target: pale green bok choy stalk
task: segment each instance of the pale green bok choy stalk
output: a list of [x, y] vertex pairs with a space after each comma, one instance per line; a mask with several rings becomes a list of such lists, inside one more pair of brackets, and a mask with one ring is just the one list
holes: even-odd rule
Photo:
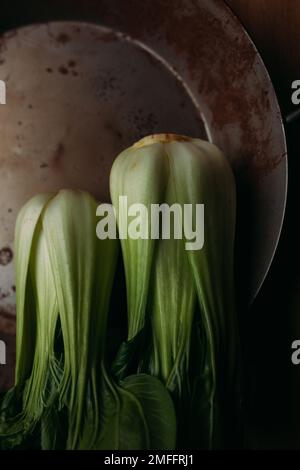
[[[148, 210], [148, 214], [136, 212], [138, 223], [132, 216], [129, 222], [145, 227], [140, 230], [144, 237], [121, 239], [127, 287], [129, 333], [127, 343], [123, 345], [116, 363], [115, 374], [122, 375], [129, 368], [128, 359], [134, 356], [133, 351], [141, 351], [139, 369], [148, 371], [161, 379], [172, 394], [176, 405], [180, 429], [178, 445], [205, 448], [214, 448], [226, 445], [229, 435], [236, 435], [239, 428], [240, 412], [239, 342], [234, 301], [233, 260], [235, 225], [235, 182], [230, 166], [221, 151], [214, 145], [204, 141], [176, 135], [155, 135], [143, 139], [119, 155], [113, 165], [110, 181], [111, 197], [117, 213], [119, 233], [125, 233], [127, 229], [123, 207], [119, 206], [120, 196], [127, 197], [128, 207], [132, 204], [144, 204]], [[204, 204], [204, 245], [202, 249], [186, 250], [186, 242], [190, 242], [184, 227], [184, 216], [178, 218], [174, 215], [170, 239], [163, 239], [161, 227], [153, 227], [154, 221], [150, 218], [152, 204], [165, 204], [172, 209], [174, 204], [180, 206], [183, 215], [186, 203], [190, 205], [195, 225], [197, 204]], [[175, 239], [173, 234], [175, 226], [182, 228], [183, 238]], [[159, 230], [160, 239], [151, 239], [151, 235]], [[147, 346], [147, 337], [151, 330], [152, 344]], [[160, 224], [167, 221], [161, 215]]]
[[15, 263], [17, 294], [16, 300], [18, 316], [16, 338], [16, 360], [15, 387], [7, 393], [1, 408], [1, 433], [4, 432], [8, 447], [22, 444], [31, 433], [41, 418], [47, 399], [47, 387], [51, 362], [54, 358], [53, 346], [55, 330], [58, 313], [55, 291], [48, 253], [45, 244], [45, 239], [40, 222], [41, 215], [48, 201], [52, 198], [54, 194], [41, 194], [31, 199], [22, 209], [18, 215], [15, 232]]
[[[110, 377], [105, 364], [105, 349], [109, 304], [118, 251], [118, 242], [114, 240], [99, 240], [96, 235], [96, 215], [97, 203], [89, 194], [81, 191], [64, 190], [55, 195], [38, 196], [30, 201], [20, 213], [16, 229], [17, 315], [18, 330], [17, 347], [16, 389], [21, 391], [21, 410], [6, 431], [7, 436], [16, 434], [16, 422], [18, 433], [27, 434], [36, 428], [41, 427], [41, 448], [94, 449], [113, 449], [172, 448], [175, 442], [175, 416], [171, 399], [161, 383], [155, 378], [144, 375], [128, 377], [117, 385]], [[58, 354], [55, 342], [58, 335], [62, 337], [61, 354]]]
[[110, 294], [116, 262], [117, 240], [97, 240], [96, 235], [96, 204], [89, 199], [73, 194], [59, 196], [50, 203], [43, 221], [49, 248], [49, 255], [53, 269], [64, 344], [64, 365], [60, 389], [60, 400], [69, 409], [69, 430], [67, 447], [73, 449], [148, 449], [173, 448], [175, 441], [175, 417], [171, 399], [159, 381], [152, 377], [144, 375], [126, 377], [118, 386], [110, 377], [105, 366], [105, 346], [107, 331], [107, 318]]

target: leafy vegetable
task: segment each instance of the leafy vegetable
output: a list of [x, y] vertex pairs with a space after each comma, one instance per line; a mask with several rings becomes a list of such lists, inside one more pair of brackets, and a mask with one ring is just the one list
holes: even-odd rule
[[55, 324], [57, 317], [56, 297], [44, 238], [40, 223], [40, 218], [44, 208], [53, 195], [49, 194], [43, 194], [35, 197], [24, 206], [17, 219], [15, 234], [15, 251], [18, 319], [17, 326], [16, 361], [16, 372], [15, 387], [7, 395], [2, 406], [2, 413], [5, 417], [5, 422], [2, 418], [2, 427], [5, 432], [8, 446], [22, 445], [23, 441], [31, 434], [42, 415], [45, 406], [48, 375]]
[[39, 434], [39, 446], [48, 449], [66, 448], [71, 449], [107, 449], [172, 448], [175, 444], [175, 416], [172, 401], [163, 384], [153, 377], [141, 375], [127, 378], [121, 383], [115, 383], [107, 371], [105, 361], [105, 349], [109, 303], [117, 257], [118, 245], [116, 240], [99, 240], [96, 236], [96, 201], [86, 192], [64, 190], [55, 195], [42, 195], [32, 199], [19, 214], [16, 231], [17, 310], [18, 320], [16, 386], [7, 396], [2, 405], [2, 421], [0, 430], [8, 448], [19, 446]]
[[[235, 444], [240, 431], [241, 409], [239, 342], [234, 296], [233, 261], [235, 222], [235, 186], [232, 171], [222, 152], [215, 145], [196, 139], [168, 134], [147, 137], [119, 155], [113, 165], [110, 182], [112, 200], [116, 210], [126, 278], [128, 321], [128, 340], [122, 344], [111, 368], [106, 353], [107, 342], [111, 342], [108, 320], [111, 293], [116, 269], [118, 241], [96, 238], [96, 202], [87, 192], [66, 190], [37, 196], [24, 206], [17, 220], [16, 231], [17, 345], [16, 384], [4, 397], [0, 411], [0, 448], [85, 449], [173, 449], [177, 443], [178, 448], [215, 448]], [[199, 214], [203, 215], [201, 203], [205, 209], [205, 224], [199, 227]], [[159, 220], [152, 217], [153, 204], [159, 211]], [[166, 233], [166, 220], [170, 222], [170, 234]], [[203, 228], [204, 245], [198, 243]], [[120, 196], [127, 196], [125, 207]]]
[[[103, 369], [102, 395], [103, 405], [101, 416], [102, 427], [97, 442], [90, 448], [95, 449], [130, 450], [134, 449], [155, 450], [161, 450], [174, 449], [176, 438], [176, 420], [174, 408], [170, 396], [160, 381], [155, 378], [145, 374], [140, 374], [133, 376], [129, 376], [117, 385], [107, 374]], [[92, 419], [90, 426], [90, 435], [87, 434], [81, 444], [81, 448], [87, 448], [90, 436], [95, 428], [95, 423]]]
[[[148, 371], [162, 379], [173, 395], [182, 432], [179, 438], [179, 445], [210, 448], [224, 446], [232, 419], [236, 427], [240, 414], [239, 344], [234, 301], [233, 268], [233, 252], [235, 225], [235, 188], [234, 179], [228, 162], [217, 147], [201, 140], [171, 135], [149, 136], [121, 153], [114, 163], [111, 174], [110, 184], [112, 200], [117, 211], [119, 234], [127, 230], [124, 208], [119, 205], [119, 196], [128, 196], [128, 206], [135, 203], [144, 204], [150, 213], [152, 204], [179, 204], [183, 212], [185, 203], [190, 205], [194, 222], [196, 218], [197, 204], [205, 204], [205, 242], [202, 250], [186, 250], [186, 242], [190, 241], [184, 229], [184, 240], [175, 238], [154, 240], [150, 235], [158, 231], [149, 215], [139, 217], [147, 231], [141, 239], [121, 239], [126, 277], [128, 305], [128, 343], [122, 346], [115, 368], [117, 375], [125, 374], [129, 367], [128, 360], [132, 348], [139, 349], [137, 342], [144, 342], [152, 331], [152, 352], [148, 354], [145, 342], [139, 368]], [[173, 227], [183, 224], [183, 219], [178, 220], [174, 217]], [[193, 353], [197, 354], [197, 360], [193, 357]]]

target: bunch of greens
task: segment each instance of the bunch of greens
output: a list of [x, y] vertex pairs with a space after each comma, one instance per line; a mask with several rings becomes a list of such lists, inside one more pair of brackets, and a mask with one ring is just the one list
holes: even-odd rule
[[[215, 448], [237, 445], [237, 437], [241, 432], [241, 407], [239, 339], [234, 297], [233, 262], [235, 223], [235, 182], [230, 166], [221, 151], [214, 145], [197, 139], [167, 134], [147, 137], [120, 154], [113, 164], [110, 180], [111, 198], [116, 211], [126, 278], [128, 330], [127, 340], [120, 345], [113, 364], [108, 360], [107, 343], [112, 340], [108, 324], [110, 300], [117, 263], [118, 241], [111, 239], [98, 239], [96, 235], [96, 201], [84, 191], [66, 191], [36, 196], [23, 207], [17, 221], [15, 239], [17, 306], [17, 349], [15, 386], [3, 399], [0, 412], [0, 448], [33, 447], [47, 449], [161, 449], [184, 448]], [[191, 240], [198, 230], [199, 205], [204, 206], [204, 245], [193, 250]], [[128, 233], [128, 215], [120, 201], [120, 196], [127, 198], [126, 208], [133, 208], [135, 235]], [[155, 204], [161, 212], [159, 221], [153, 219], [151, 209]], [[167, 236], [162, 228], [166, 215], [171, 226]], [[175, 206], [182, 209], [181, 217], [176, 216]]]
[[[130, 224], [120, 203], [120, 196], [126, 196], [128, 208], [137, 203], [142, 204], [147, 208], [147, 212], [137, 210], [132, 221], [140, 232], [140, 238], [125, 237], [121, 241], [126, 277], [128, 308], [128, 341], [121, 346], [115, 365], [115, 373], [119, 377], [135, 370], [147, 372], [159, 378], [171, 393], [176, 407], [178, 423], [178, 443], [179, 447], [212, 448], [236, 445], [240, 427], [241, 409], [239, 343], [234, 297], [233, 260], [235, 225], [235, 182], [229, 163], [217, 147], [207, 142], [176, 135], [155, 135], [143, 139], [120, 154], [113, 164], [110, 181], [111, 197], [117, 212], [119, 232], [126, 233]], [[161, 227], [151, 216], [151, 206], [170, 207], [178, 204], [183, 210], [190, 210], [194, 222], [196, 218], [197, 204], [204, 204], [205, 212], [204, 235], [204, 247], [200, 250], [187, 250], [188, 235], [185, 229], [183, 240], [174, 236], [164, 237]], [[173, 228], [183, 228], [184, 219], [173, 217]], [[189, 227], [188, 233], [193, 233], [193, 227]], [[159, 237], [153, 238], [153, 233], [159, 233]]]
[[61, 191], [57, 194], [44, 194], [35, 197], [26, 204], [19, 214], [16, 226], [15, 244], [17, 304], [17, 347], [15, 387], [6, 395], [1, 405], [0, 438], [2, 448], [26, 447], [81, 449], [162, 449], [173, 448], [175, 444], [175, 418], [172, 400], [160, 380], [145, 374], [131, 375], [116, 383], [107, 370], [105, 359], [108, 307], [116, 265], [118, 246], [116, 240], [98, 240], [96, 236], [96, 201], [85, 192], [73, 191]]

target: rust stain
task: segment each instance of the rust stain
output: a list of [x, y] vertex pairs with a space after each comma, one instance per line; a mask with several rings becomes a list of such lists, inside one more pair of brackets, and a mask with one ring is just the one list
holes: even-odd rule
[[9, 293], [0, 289], [0, 301], [3, 300], [9, 296]]
[[2, 335], [2, 331], [3, 332], [7, 334], [13, 335], [15, 334], [16, 324], [16, 320], [14, 316], [10, 313], [9, 313], [2, 309], [0, 309], [0, 331]]
[[131, 123], [134, 130], [134, 134], [133, 137], [137, 140], [147, 135], [152, 134], [157, 130], [158, 120], [153, 112], [147, 113], [142, 109], [139, 109], [134, 112], [128, 115], [127, 118]]
[[12, 320], [12, 318], [13, 318], [11, 313], [9, 313], [1, 308], [0, 311], [0, 315], [1, 317], [6, 319], [8, 320]]
[[66, 75], [69, 73], [68, 69], [64, 66], [63, 65], [59, 67], [58, 70], [61, 74]]
[[[72, 31], [77, 34], [80, 34], [82, 30], [82, 28], [77, 24], [76, 24], [72, 26]], [[86, 9], [86, 5], [85, 8], [83, 5], [83, 9], [84, 8]]]
[[123, 137], [123, 135], [121, 131], [115, 127], [112, 123], [108, 122], [107, 121], [104, 126], [105, 129], [110, 132], [119, 139], [121, 140]]
[[118, 39], [118, 35], [113, 31], [109, 32], [104, 32], [106, 33], [96, 31], [94, 32], [92, 32], [93, 39], [97, 41], [105, 43], [109, 43], [117, 40]]
[[56, 37], [56, 41], [61, 44], [65, 44], [69, 42], [70, 40], [70, 36], [65, 33], [61, 33]]
[[65, 152], [65, 147], [63, 143], [61, 141], [57, 146], [52, 159], [52, 166], [55, 168], [59, 168], [61, 163], [62, 158]]
[[0, 265], [4, 266], [7, 265], [12, 261], [13, 257], [13, 253], [10, 247], [3, 247], [0, 251]]

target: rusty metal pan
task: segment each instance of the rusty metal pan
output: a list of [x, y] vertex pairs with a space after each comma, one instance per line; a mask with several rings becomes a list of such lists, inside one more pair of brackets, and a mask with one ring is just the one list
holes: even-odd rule
[[238, 290], [243, 293], [245, 304], [250, 303], [259, 291], [271, 263], [281, 230], [285, 207], [287, 183], [287, 159], [285, 139], [280, 111], [270, 79], [256, 48], [240, 23], [222, 0], [172, 0], [130, 0], [66, 1], [32, 3], [32, 10], [27, 10], [25, 23], [49, 21], [43, 24], [22, 25], [22, 19], [10, 26], [23, 26], [4, 33], [0, 39], [0, 78], [7, 82], [7, 104], [0, 107], [0, 308], [2, 314], [0, 325], [7, 325], [14, 314], [15, 294], [13, 266], [13, 229], [18, 209], [35, 192], [67, 187], [87, 189], [102, 200], [108, 200], [108, 176], [113, 159], [119, 151], [140, 137], [153, 132], [175, 132], [206, 138], [221, 146], [235, 171], [238, 192], [237, 265]]

